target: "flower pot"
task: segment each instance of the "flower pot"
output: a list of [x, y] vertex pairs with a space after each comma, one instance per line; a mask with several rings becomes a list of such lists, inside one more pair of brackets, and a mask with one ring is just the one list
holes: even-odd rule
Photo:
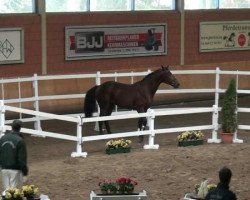
[[112, 154], [123, 153], [127, 153], [131, 151], [131, 150], [130, 146], [129, 148], [117, 148], [113, 149], [113, 148], [106, 149], [106, 154]]
[[193, 146], [202, 145], [204, 142], [205, 141], [201, 139], [199, 140], [195, 140], [181, 141], [178, 142], [178, 146], [183, 147], [189, 146]]
[[222, 143], [229, 144], [231, 144], [233, 141], [233, 135], [235, 134], [231, 133], [222, 133], [220, 134], [222, 142]]
[[26, 197], [27, 200], [40, 200], [40, 198], [38, 197]]
[[111, 191], [101, 190], [101, 194], [104, 195], [113, 195], [117, 194], [117, 191]]
[[134, 200], [136, 199], [145, 200], [149, 199], [147, 197], [146, 191], [144, 190], [141, 192], [129, 194], [128, 193], [122, 194], [101, 194], [95, 193], [93, 190], [90, 194], [90, 200]]

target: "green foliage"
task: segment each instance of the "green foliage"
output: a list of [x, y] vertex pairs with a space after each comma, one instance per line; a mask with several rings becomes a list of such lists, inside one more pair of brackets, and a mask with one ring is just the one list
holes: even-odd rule
[[236, 81], [233, 79], [231, 79], [227, 89], [224, 96], [222, 108], [221, 113], [221, 119], [222, 131], [226, 133], [233, 133], [236, 131], [237, 127], [237, 115], [236, 111], [237, 107], [237, 98]]

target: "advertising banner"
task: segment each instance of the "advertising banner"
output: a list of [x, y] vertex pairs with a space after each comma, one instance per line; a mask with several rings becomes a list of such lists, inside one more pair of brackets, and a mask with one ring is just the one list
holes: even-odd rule
[[71, 26], [65, 27], [65, 60], [90, 59], [101, 58], [124, 57], [143, 56], [162, 55], [166, 55], [167, 51], [166, 41], [166, 37], [167, 24], [148, 24], [144, 25], [122, 25], [100, 26], [80, 26], [82, 27]]
[[250, 21], [227, 21], [223, 22], [219, 21], [221, 22], [201, 22], [200, 25], [200, 36], [199, 41], [200, 45], [200, 52], [207, 52], [222, 51], [245, 50], [250, 50]]
[[24, 41], [23, 30], [20, 28], [0, 28], [0, 64], [6, 64], [19, 63], [23, 63], [24, 61]]

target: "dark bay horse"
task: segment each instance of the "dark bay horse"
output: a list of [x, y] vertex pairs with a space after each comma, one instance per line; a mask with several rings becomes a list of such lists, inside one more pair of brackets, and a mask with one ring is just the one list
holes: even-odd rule
[[[115, 106], [116, 105], [123, 108], [136, 110], [139, 114], [140, 113], [146, 112], [148, 108], [152, 105], [153, 98], [158, 88], [161, 83], [165, 83], [170, 85], [175, 88], [178, 88], [180, 84], [178, 81], [170, 71], [168, 67], [163, 67], [145, 76], [142, 80], [137, 82], [133, 84], [125, 84], [117, 82], [112, 81], [108, 81], [98, 86], [94, 86], [94, 87], [87, 91], [84, 104], [84, 109], [85, 117], [91, 117], [95, 109], [96, 104], [96, 100], [100, 108], [100, 116], [110, 116]], [[139, 129], [142, 130], [142, 127], [147, 125], [146, 118], [141, 118], [138, 122]], [[108, 133], [111, 133], [110, 127], [108, 121], [104, 121]], [[99, 125], [100, 135], [102, 132], [102, 123], [100, 120]]]

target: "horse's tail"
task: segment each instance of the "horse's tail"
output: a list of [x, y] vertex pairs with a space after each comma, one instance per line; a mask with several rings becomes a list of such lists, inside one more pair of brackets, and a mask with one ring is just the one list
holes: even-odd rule
[[85, 97], [84, 105], [84, 109], [85, 117], [91, 117], [93, 112], [94, 112], [96, 103], [95, 93], [96, 89], [99, 86], [94, 86], [94, 87], [88, 90]]

